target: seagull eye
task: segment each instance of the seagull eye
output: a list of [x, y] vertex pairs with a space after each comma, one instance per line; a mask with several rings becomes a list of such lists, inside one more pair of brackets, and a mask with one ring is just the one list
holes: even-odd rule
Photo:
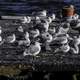
[[48, 37], [50, 35], [45, 35]]

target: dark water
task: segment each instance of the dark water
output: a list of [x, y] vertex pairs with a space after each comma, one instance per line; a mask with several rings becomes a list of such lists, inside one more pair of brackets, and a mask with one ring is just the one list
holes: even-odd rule
[[42, 10], [43, 9], [47, 9], [49, 13], [50, 12], [55, 12], [53, 13], [58, 12], [59, 12], [64, 5], [73, 4], [74, 4], [76, 8], [78, 13], [79, 13], [80, 9], [79, 10], [80, 4], [80, 3], [76, 2], [59, 2], [55, 1], [57, 2], [52, 1], [46, 2], [42, 0], [38, 1], [33, 0], [35, 1], [31, 0], [33, 1], [30, 0], [27, 0], [25, 3], [25, 0], [7, 0], [7, 3], [6, 0], [0, 0], [0, 15], [25, 15], [30, 14], [34, 11]]

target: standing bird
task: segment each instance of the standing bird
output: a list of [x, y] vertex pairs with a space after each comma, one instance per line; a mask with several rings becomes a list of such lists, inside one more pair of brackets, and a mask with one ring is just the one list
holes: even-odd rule
[[50, 43], [50, 41], [51, 43], [53, 39], [52, 35], [47, 32], [45, 34], [45, 32], [41, 34], [43, 39], [45, 39], [45, 41]]
[[47, 11], [45, 10], [41, 10], [43, 11], [39, 11], [37, 14], [37, 16], [41, 17], [42, 18], [47, 16]]
[[49, 51], [51, 50], [50, 46], [50, 42], [51, 43], [53, 39], [52, 35], [47, 32], [42, 34], [42, 38], [43, 38], [45, 42], [45, 46], [46, 50], [50, 50]]
[[42, 20], [39, 27], [44, 29], [42, 30], [46, 32], [47, 32], [49, 28], [49, 24], [48, 21], [44, 20]]
[[59, 35], [53, 38], [53, 42], [54, 40], [56, 44], [56, 42], [59, 44], [63, 44], [68, 43], [68, 34], [62, 34], [60, 35]]
[[39, 16], [35, 16], [32, 22], [33, 22], [33, 26], [37, 26], [36, 25], [41, 23], [40, 17]]
[[49, 33], [53, 35], [56, 34], [56, 26], [55, 26], [52, 24], [50, 24], [48, 31]]
[[8, 43], [14, 43], [16, 41], [16, 37], [15, 34], [13, 34], [9, 36], [4, 40]]
[[67, 53], [70, 49], [70, 47], [68, 43], [64, 44], [60, 47], [60, 48], [62, 52]]
[[54, 51], [55, 53], [60, 52], [62, 52], [67, 53], [70, 49], [70, 47], [68, 43], [64, 44], [61, 45], [63, 46], [61, 46]]
[[73, 41], [74, 49], [72, 46], [71, 49], [72, 50], [74, 54], [78, 54], [79, 52], [80, 39], [80, 34], [77, 38], [77, 36], [74, 36]]
[[53, 21], [56, 19], [56, 15], [54, 13], [50, 16], [52, 20]]
[[25, 15], [21, 21], [23, 21], [21, 22], [25, 24], [26, 23], [30, 23], [31, 21], [31, 17], [27, 16], [27, 18]]
[[69, 31], [70, 27], [70, 24], [68, 23], [62, 23], [60, 27], [59, 28], [58, 34], [57, 32], [56, 35], [65, 34]]
[[3, 39], [1, 35], [2, 33], [2, 27], [0, 25], [0, 45], [2, 45], [3, 44], [5, 40]]
[[74, 27], [76, 28], [80, 28], [80, 23], [76, 23], [78, 24]]
[[48, 22], [50, 24], [52, 22], [52, 18], [51, 17], [47, 17], [43, 19]]
[[77, 14], [76, 13], [73, 17], [74, 20], [78, 20], [79, 19], [79, 15]]
[[18, 44], [21, 45], [29, 46], [31, 42], [29, 38], [29, 33], [27, 31], [24, 36], [25, 38], [25, 40], [19, 40]]
[[73, 16], [70, 16], [66, 18], [66, 21], [70, 23], [73, 19]]
[[27, 47], [23, 53], [24, 56], [28, 55], [35, 56], [39, 54], [41, 50], [41, 47], [39, 42], [34, 42], [34, 44], [32, 43], [28, 48]]
[[19, 32], [24, 32], [23, 27], [21, 26], [19, 26], [18, 29]]
[[31, 32], [30, 33], [33, 38], [35, 38], [39, 36], [40, 34], [39, 30], [37, 29], [33, 29], [29, 31]]

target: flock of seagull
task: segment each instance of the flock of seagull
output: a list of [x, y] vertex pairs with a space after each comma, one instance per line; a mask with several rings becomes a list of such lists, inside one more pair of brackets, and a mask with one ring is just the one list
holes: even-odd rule
[[[18, 46], [25, 46], [25, 48], [23, 52], [23, 56], [31, 55], [32, 56], [36, 56], [42, 51], [40, 50], [48, 51], [52, 51], [54, 53], [61, 52], [66, 53], [70, 52], [74, 54], [78, 54], [79, 52], [80, 36], [80, 35], [75, 33], [77, 32], [79, 33], [80, 22], [79, 15], [75, 14], [74, 16], [67, 17], [63, 20], [63, 17], [61, 20], [60, 19], [58, 25], [57, 23], [55, 24], [56, 19], [57, 19], [55, 14], [54, 13], [49, 16], [47, 15], [47, 11], [45, 10], [42, 11], [33, 13], [34, 14], [36, 14], [36, 16], [34, 16], [34, 18], [31, 16], [25, 16], [20, 20], [22, 24], [32, 24], [32, 26], [28, 26], [30, 27], [26, 30], [22, 27], [24, 26], [19, 26], [17, 29], [18, 32], [22, 34], [20, 35], [23, 36], [23, 39], [19, 39], [21, 38], [20, 36], [18, 40], [17, 41], [17, 37], [15, 33], [11, 34], [4, 39], [3, 39], [1, 35], [3, 31], [2, 32], [2, 28], [0, 25], [0, 46], [5, 43], [13, 44], [13, 43], [17, 42], [18, 44]], [[63, 21], [61, 21], [62, 19]]]

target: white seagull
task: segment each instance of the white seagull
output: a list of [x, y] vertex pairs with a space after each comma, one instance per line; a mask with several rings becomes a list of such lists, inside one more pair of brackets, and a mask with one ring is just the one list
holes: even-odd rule
[[56, 19], [56, 15], [53, 13], [51, 16], [52, 21], [54, 21]]
[[39, 16], [37, 16], [33, 17], [36, 19], [34, 19], [36, 22], [36, 24], [39, 24], [41, 21]]
[[56, 28], [53, 26], [49, 26], [48, 32], [53, 35], [56, 33]]
[[41, 34], [43, 39], [47, 40], [45, 41], [49, 43], [52, 42], [53, 38], [52, 35], [47, 32], [45, 32]]
[[47, 32], [45, 34], [45, 31], [42, 35], [42, 37], [45, 41], [45, 46], [46, 50], [50, 50], [49, 51], [51, 50], [50, 46], [49, 46], [53, 39], [52, 35]]
[[80, 22], [76, 24], [78, 25], [75, 26], [75, 28], [80, 28]]
[[78, 20], [79, 19], [79, 15], [77, 14], [76, 13], [73, 17], [74, 20]]
[[21, 40], [17, 43], [20, 45], [22, 45], [29, 46], [31, 42], [29, 38], [29, 33], [27, 31], [24, 36], [25, 38], [25, 40]]
[[70, 22], [75, 19], [73, 19], [73, 16], [72, 16], [70, 16], [65, 19], [69, 22]]
[[21, 26], [19, 26], [18, 29], [19, 32], [24, 32], [23, 27]]
[[72, 46], [71, 49], [72, 50], [74, 54], [78, 54], [79, 52], [80, 39], [80, 34], [79, 37], [76, 36], [75, 35], [73, 40], [74, 48]]
[[69, 34], [62, 34], [64, 35], [59, 35], [53, 38], [53, 41], [58, 42], [60, 44], [64, 44], [68, 42], [68, 36], [67, 35]]
[[45, 10], [41, 11], [39, 11], [38, 14], [38, 16], [42, 18], [47, 16], [47, 11]]
[[46, 21], [50, 24], [52, 22], [52, 18], [51, 17], [47, 17], [46, 19], [45, 17], [45, 21]]
[[36, 56], [40, 53], [41, 49], [40, 43], [38, 42], [33, 43], [35, 44], [31, 44], [28, 48], [27, 47], [23, 53], [24, 56], [31, 55], [32, 56]]
[[62, 52], [67, 53], [70, 49], [70, 47], [68, 43], [67, 44], [63, 44], [62, 46], [58, 48], [54, 51], [55, 53], [58, 52]]
[[37, 29], [32, 29], [34, 30], [30, 30], [30, 33], [33, 38], [35, 38], [39, 36], [40, 34], [39, 30]]
[[8, 36], [5, 41], [7, 41], [9, 43], [14, 43], [16, 41], [16, 37], [15, 34], [11, 34], [13, 35]]
[[60, 25], [62, 25], [59, 29], [58, 34], [66, 34], [69, 30], [70, 28], [70, 24], [68, 23], [63, 23]]
[[27, 16], [27, 18], [25, 15], [21, 21], [23, 21], [21, 22], [25, 24], [26, 23], [30, 23], [31, 21], [31, 17]]
[[67, 53], [70, 49], [70, 47], [68, 43], [66, 45], [64, 44], [60, 47], [61, 51], [65, 53]]
[[42, 22], [41, 24], [41, 28], [42, 26], [45, 30], [45, 32], [47, 32], [49, 28], [49, 24], [48, 21], [43, 22], [45, 23]]

